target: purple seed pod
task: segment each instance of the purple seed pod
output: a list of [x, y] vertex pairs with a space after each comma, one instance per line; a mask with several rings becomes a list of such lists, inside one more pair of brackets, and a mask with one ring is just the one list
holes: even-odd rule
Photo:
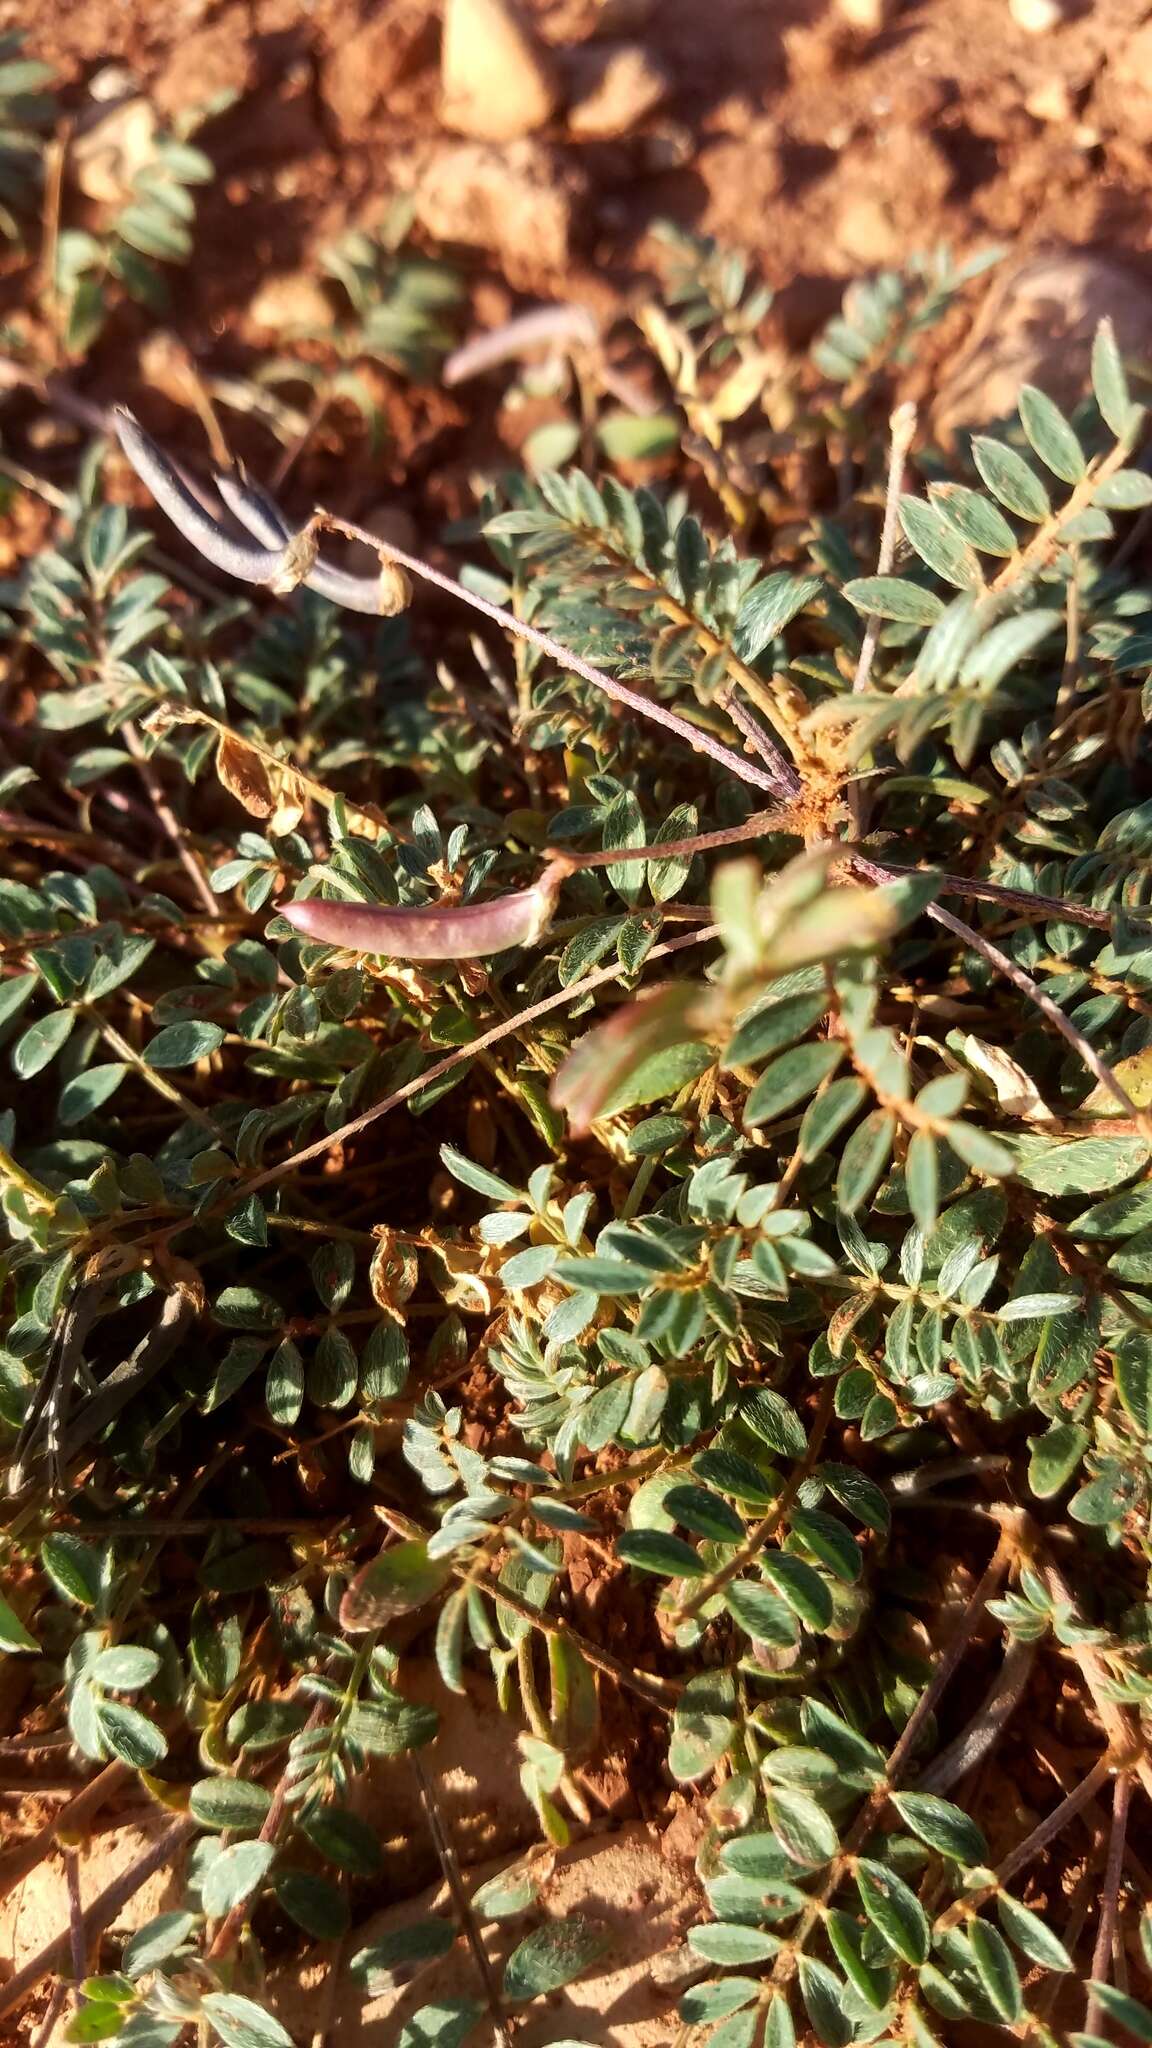
[[[305, 584], [344, 610], [375, 616], [393, 616], [411, 601], [411, 585], [404, 571], [396, 565], [381, 563], [374, 575], [358, 576], [317, 559], [304, 578]], [[215, 482], [219, 494], [235, 518], [268, 547], [283, 546], [291, 539], [292, 528], [278, 505], [268, 492], [235, 472], [216, 471]]]
[[407, 961], [441, 961], [485, 959], [507, 950], [537, 942], [548, 929], [561, 882], [570, 869], [568, 861], [552, 861], [532, 887], [481, 903], [434, 908], [392, 907], [311, 898], [279, 905], [279, 912], [294, 928], [313, 940], [347, 950]]
[[207, 560], [225, 573], [251, 584], [271, 585], [283, 571], [285, 550], [283, 541], [271, 548], [258, 547], [250, 540], [235, 540], [204, 510], [174, 467], [126, 409], [116, 408], [112, 421], [122, 450], [163, 511]]

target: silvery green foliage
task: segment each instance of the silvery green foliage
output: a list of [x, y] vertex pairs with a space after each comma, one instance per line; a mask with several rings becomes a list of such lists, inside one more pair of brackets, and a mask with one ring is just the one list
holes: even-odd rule
[[[461, 1942], [499, 1943], [496, 2001], [515, 2018], [599, 1963], [594, 1918], [548, 1918], [530, 1871], [507, 1871], [472, 1898], [470, 1926], [438, 1908], [372, 1944], [356, 1939], [383, 1862], [356, 1795], [373, 1759], [412, 1757], [435, 1794], [437, 1714], [406, 1685], [411, 1642], [423, 1639], [450, 1694], [487, 1679], [518, 1726], [519, 1784], [548, 1844], [574, 1838], [606, 1686], [667, 1728], [667, 1775], [700, 1808], [702, 1909], [677, 2023], [708, 2048], [944, 2041], [964, 2019], [1044, 2042], [1054, 1977], [1087, 1969], [1083, 1933], [986, 1839], [978, 1734], [935, 1680], [965, 1598], [1005, 1529], [1015, 1533], [985, 1607], [981, 1653], [1007, 1686], [1098, 1660], [1135, 1756], [1152, 1687], [1145, 1613], [1152, 1416], [1150, 1047], [1152, 808], [1140, 798], [1152, 602], [1123, 551], [1122, 522], [1152, 499], [1123, 363], [1102, 329], [1091, 398], [1069, 420], [1031, 390], [1013, 427], [901, 497], [902, 554], [877, 578], [874, 503], [816, 520], [783, 562], [734, 538], [713, 505], [573, 469], [492, 487], [470, 587], [725, 737], [734, 686], [793, 732], [792, 793], [823, 807], [747, 827], [758, 795], [536, 654], [452, 649], [430, 678], [400, 621], [353, 622], [311, 590], [283, 605], [176, 590], [88, 461], [54, 539], [3, 603], [38, 693], [37, 748], [0, 785], [22, 858], [0, 882], [0, 1032], [14, 1088], [0, 1122], [8, 1306], [0, 1394], [20, 1513], [6, 1547], [0, 1643], [37, 1663], [38, 1690], [81, 1755], [184, 1786], [195, 1835], [183, 1903], [139, 1931], [87, 1986], [70, 2037], [158, 2045], [194, 2022], [229, 2048], [283, 2048], [250, 1957], [284, 1935], [342, 1943], [366, 1999], [427, 1972], [402, 2048], [483, 2041], [491, 1998], [437, 1995], [437, 1969]], [[306, 892], [387, 910], [483, 903], [532, 887], [544, 846], [572, 856], [550, 928], [489, 960], [382, 961], [307, 939], [276, 908]], [[742, 261], [690, 245], [666, 305], [721, 377], [768, 307]], [[335, 269], [382, 354], [441, 339], [432, 282], [405, 342], [383, 332], [407, 288], [388, 244], [348, 246]], [[940, 264], [845, 311], [884, 364], [960, 280]], [[624, 1651], [603, 1638], [570, 1572], [585, 1543], [642, 1617]], [[883, 882], [842, 868], [845, 776], [861, 771]], [[1075, 1028], [1073, 1044], [987, 954], [989, 937]], [[1140, 2037], [1152, 2024], [1136, 1994], [1100, 1986], [1102, 2012]], [[860, 358], [837, 328], [815, 361], [840, 386]], [[966, 937], [931, 921], [968, 883], [978, 899]], [[802, 432], [830, 432], [844, 397], [815, 386]], [[870, 474], [886, 455], [864, 387], [854, 397]], [[852, 690], [868, 621], [880, 627], [867, 689]], [[1130, 1114], [1084, 1068], [1082, 1046], [1130, 1097]], [[220, 1930], [248, 1925], [252, 1949], [219, 1955]], [[680, 842], [741, 829], [734, 855]], [[82, 858], [58, 814], [68, 802], [88, 832]], [[707, 949], [667, 951], [707, 923]]]

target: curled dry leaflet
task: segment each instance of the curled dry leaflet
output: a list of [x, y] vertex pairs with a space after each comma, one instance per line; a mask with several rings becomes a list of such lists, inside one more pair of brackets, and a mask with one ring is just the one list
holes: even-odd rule
[[[120, 409], [113, 436], [195, 562], [105, 496], [108, 434], [54, 499], [1, 602], [15, 696], [0, 787], [0, 1025], [12, 1087], [0, 1113], [6, 1304], [0, 1406], [8, 1481], [0, 1645], [33, 1674], [0, 1744], [38, 1797], [0, 1862], [1, 2009], [37, 2036], [172, 2048], [189, 2029], [222, 2048], [280, 2048], [340, 2031], [402, 2048], [945, 2045], [969, 2028], [1032, 2044], [1151, 2036], [1152, 1933], [1139, 1885], [1149, 1792], [1152, 1373], [1152, 807], [1143, 802], [1152, 641], [1140, 556], [1151, 497], [1140, 376], [1103, 323], [1082, 400], [1067, 412], [1026, 384], [1014, 420], [942, 457], [898, 400], [913, 352], [981, 271], [938, 252], [856, 288], [810, 350], [769, 345], [770, 291], [737, 253], [670, 229], [618, 360], [614, 332], [561, 306], [453, 355], [460, 280], [404, 243], [404, 223], [348, 237], [327, 270], [350, 302], [302, 415], [270, 371], [244, 395], [283, 449], [275, 496], [225, 465], [208, 491]], [[561, 458], [479, 485], [459, 576], [321, 510], [298, 525], [279, 508], [294, 459], [373, 349], [393, 378], [518, 379], [523, 348], [563, 341]], [[108, 245], [64, 242], [61, 361], [82, 356], [95, 279], [140, 282], [119, 229]], [[202, 160], [176, 137], [164, 162], [186, 213]], [[376, 549], [370, 576], [325, 558], [331, 535]], [[622, 361], [659, 410], [615, 410]], [[204, 373], [202, 417], [237, 389]]]

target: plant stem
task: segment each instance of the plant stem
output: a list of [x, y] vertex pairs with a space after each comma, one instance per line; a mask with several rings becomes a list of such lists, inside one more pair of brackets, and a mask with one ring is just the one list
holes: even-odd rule
[[177, 856], [208, 915], [214, 918], [219, 914], [219, 903], [165, 795], [162, 784], [151, 759], [147, 754], [139, 733], [131, 720], [126, 720], [118, 729], [135, 763], [156, 815], [172, 843]]
[[[1112, 1069], [1100, 1056], [1087, 1038], [1027, 972], [990, 940], [938, 904], [927, 906], [927, 915], [981, 956], [1034, 1004], [1073, 1049], [1089, 1072], [1112, 1095], [1140, 1133], [1152, 1140], [1152, 1119], [1134, 1103]], [[873, 881], [884, 882], [894, 879], [894, 873], [860, 854], [850, 856], [850, 866]]]
[[1015, 1522], [1002, 1527], [994, 1554], [967, 1603], [955, 1633], [888, 1758], [883, 1779], [874, 1786], [847, 1835], [843, 1847], [830, 1864], [823, 1881], [799, 1919], [792, 1935], [781, 1949], [767, 1983], [769, 1989], [778, 1989], [790, 1980], [804, 1945], [877, 1823], [892, 1791], [896, 1789], [923, 1729], [965, 1653], [988, 1603], [1001, 1583], [1018, 1548], [1020, 1531]]
[[[167, 1866], [197, 1831], [197, 1822], [187, 1817], [178, 1820], [136, 1858], [130, 1866], [102, 1890], [83, 1913], [83, 1933], [88, 1946], [107, 1928], [153, 1874]], [[59, 1930], [25, 1966], [0, 1987], [0, 2017], [17, 2009], [44, 1978], [57, 1969], [70, 1944], [69, 1927]], [[124, 1774], [128, 1776], [124, 1766], [112, 1766]], [[64, 1815], [60, 1815], [54, 1825], [58, 1828]]]
[[707, 1604], [748, 1566], [764, 1548], [788, 1514], [802, 1485], [816, 1464], [833, 1410], [836, 1381], [830, 1378], [823, 1385], [804, 1456], [793, 1468], [784, 1487], [765, 1515], [751, 1530], [747, 1538], [718, 1571], [695, 1588], [692, 1594], [676, 1611], [672, 1618], [674, 1626], [680, 1626], [695, 1618]]
[[939, 1935], [973, 1917], [988, 1900], [995, 1897], [1055, 1839], [1080, 1812], [1091, 1805], [1096, 1795], [1113, 1771], [1112, 1759], [1107, 1755], [1098, 1761], [1084, 1778], [1017, 1846], [995, 1870], [996, 1882], [966, 1894], [955, 1901], [935, 1923], [934, 1932]]
[[411, 1758], [419, 1785], [426, 1819], [448, 1889], [483, 1986], [498, 2048], [510, 2048], [507, 2018], [500, 1987], [484, 1946], [478, 1922], [460, 1872], [459, 1862], [431, 1780], [418, 1751], [413, 1751]]
[[561, 643], [499, 605], [470, 590], [422, 560], [325, 511], [316, 512], [312, 523], [320, 529], [338, 532], [371, 546], [382, 559], [398, 563], [413, 575], [465, 603], [517, 637], [528, 642], [567, 671], [577, 675], [603, 695], [678, 736], [695, 751], [704, 754], [742, 780], [777, 795], [791, 796], [795, 785], [794, 777], [784, 782], [779, 774], [765, 773], [677, 713], [634, 690], [566, 649]]
[[[882, 577], [889, 573], [894, 558], [898, 532], [898, 503], [907, 455], [916, 430], [917, 414], [915, 405], [905, 401], [894, 410], [889, 421], [891, 439], [883, 521], [876, 573]], [[873, 613], [869, 618], [852, 682], [853, 694], [863, 693], [867, 689], [882, 624], [880, 615]], [[861, 795], [859, 785], [853, 785], [849, 797], [850, 802]]]
[[[1092, 1963], [1092, 1978], [1106, 1985], [1111, 1977], [1118, 1916], [1119, 1893], [1123, 1872], [1125, 1843], [1132, 1785], [1131, 1773], [1120, 1771], [1114, 1781], [1112, 1818], [1099, 1923]], [[1103, 2015], [1103, 2007], [1094, 1990], [1088, 1996], [1084, 2027], [1088, 2034], [1096, 2033]]]
[[[236, 1184], [222, 1200], [198, 1218], [230, 1208], [253, 1192], [276, 1181], [346, 1141], [466, 1061], [545, 1016], [569, 1005], [594, 989], [618, 981], [620, 969], [614, 964], [591, 974], [496, 1025], [459, 1048], [349, 1122], [260, 1173]], [[647, 958], [651, 961], [715, 939], [720, 928], [710, 925], [653, 947]], [[170, 1237], [191, 1225], [193, 1218], [183, 1218], [165, 1234]]]

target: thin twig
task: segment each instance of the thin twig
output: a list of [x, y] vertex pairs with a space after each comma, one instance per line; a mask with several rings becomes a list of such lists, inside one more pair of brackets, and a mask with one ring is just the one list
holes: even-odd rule
[[127, 1358], [107, 1375], [85, 1405], [65, 1436], [63, 1454], [66, 1463], [103, 1431], [129, 1401], [137, 1397], [175, 1351], [198, 1307], [191, 1288], [177, 1285], [165, 1297], [155, 1324]]
[[1019, 1542], [1019, 1532], [1014, 1520], [1003, 1526], [995, 1551], [966, 1605], [957, 1628], [934, 1670], [887, 1762], [884, 1787], [879, 1788], [881, 1804], [897, 1783], [914, 1751], [922, 1729], [958, 1667], [979, 1624], [988, 1602], [996, 1593], [1017, 1553]]
[[1001, 1667], [987, 1695], [966, 1727], [936, 1758], [918, 1780], [917, 1789], [942, 1795], [974, 1769], [993, 1748], [1011, 1717], [1022, 1702], [1036, 1662], [1037, 1646], [1035, 1642], [1013, 1637], [1008, 1643]]
[[[1064, 898], [1053, 897], [944, 871], [933, 870], [938, 876], [941, 894], [966, 897], [1020, 910], [1033, 917], [1065, 920], [1109, 932], [1113, 930], [1119, 912], [1099, 909]], [[906, 875], [924, 871], [911, 864], [885, 861], [885, 865], [893, 875]], [[1141, 914], [1122, 906], [1122, 914], [1141, 922]]]
[[[1094, 1645], [1073, 1638], [1066, 1644], [1083, 1677], [1110, 1748], [1118, 1764], [1136, 1772], [1146, 1793], [1152, 1799], [1152, 1761], [1148, 1757], [1142, 1737], [1123, 1707], [1112, 1696], [1112, 1678], [1103, 1655]], [[1039, 1573], [1054, 1603], [1074, 1616], [1077, 1612], [1070, 1590], [1056, 1565], [1049, 1560], [1039, 1564]]]
[[[614, 965], [598, 970], [496, 1025], [459, 1048], [349, 1122], [260, 1173], [235, 1185], [221, 1201], [195, 1218], [181, 1219], [168, 1233], [171, 1237], [207, 1215], [229, 1209], [252, 1193], [344, 1143], [454, 1069], [541, 1018], [618, 979], [619, 967]], [[646, 959], [652, 961], [717, 938], [719, 927], [711, 925], [653, 947]]]
[[15, 1845], [0, 1858], [0, 1899], [6, 1896], [19, 1884], [49, 1855], [54, 1852], [60, 1834], [81, 1834], [98, 1811], [108, 1803], [129, 1781], [132, 1772], [122, 1762], [114, 1761], [81, 1787], [56, 1816], [28, 1840]]
[[[1095, 1981], [1106, 1985], [1111, 1978], [1118, 1917], [1119, 1895], [1123, 1872], [1126, 1833], [1131, 1798], [1132, 1778], [1128, 1772], [1122, 1771], [1116, 1776], [1113, 1792], [1112, 1818], [1097, 1937], [1093, 1953], [1092, 1976]], [[1098, 2030], [1104, 2010], [1095, 1991], [1089, 1991], [1084, 2027], [1089, 2036]]]
[[[231, 1955], [253, 1909], [253, 1897], [245, 1897], [232, 1906], [218, 1927], [207, 1953], [209, 1963], [219, 1962]], [[264, 1844], [274, 1843], [278, 1836], [288, 1804], [288, 1797], [292, 1782], [289, 1770], [285, 1768], [280, 1777], [257, 1839]], [[329, 1713], [329, 1702], [322, 1698], [313, 1708], [298, 1739], [302, 1739], [324, 1722]]]
[[[680, 1685], [654, 1674], [633, 1669], [582, 1635], [567, 1621], [535, 1608], [502, 1583], [476, 1575], [475, 1565], [453, 1564], [452, 1568], [456, 1576], [530, 1623], [544, 1635], [565, 1639], [583, 1655], [588, 1662], [663, 1712], [672, 1711], [679, 1695]], [[382, 1520], [398, 1534], [408, 1539], [425, 1540], [429, 1532], [411, 1517], [378, 1503], [376, 1510]], [[605, 1478], [605, 1485], [616, 1484], [617, 1474]]]
[[887, 1761], [883, 1779], [874, 1786], [857, 1815], [840, 1850], [774, 1963], [770, 1979], [773, 1987], [783, 1987], [793, 1976], [799, 1954], [880, 1818], [890, 1795], [898, 1786], [927, 1722], [968, 1648], [989, 1600], [995, 1595], [1017, 1551], [1020, 1532], [1017, 1517], [1003, 1523], [996, 1549], [967, 1603], [954, 1634], [934, 1670]]
[[202, 905], [210, 916], [216, 917], [219, 911], [219, 902], [193, 852], [164, 792], [162, 783], [137, 731], [131, 721], [125, 721], [119, 729], [127, 749], [132, 756], [159, 821], [163, 827]]
[[[83, 1914], [83, 1934], [89, 1947], [117, 1917], [127, 1903], [156, 1872], [167, 1866], [196, 1832], [198, 1823], [186, 1816], [176, 1822], [134, 1860], [131, 1865], [99, 1893]], [[65, 1926], [21, 1969], [0, 1987], [0, 2017], [18, 2008], [43, 1979], [56, 1969], [69, 1950], [70, 1928]], [[127, 1777], [125, 1767], [117, 1766]], [[59, 1828], [61, 1816], [54, 1825]]]
[[675, 1610], [674, 1623], [678, 1628], [695, 1618], [706, 1604], [752, 1563], [779, 1528], [794, 1504], [796, 1497], [818, 1460], [827, 1428], [833, 1413], [836, 1380], [828, 1379], [824, 1383], [803, 1458], [795, 1465], [785, 1485], [765, 1515], [750, 1531], [746, 1539], [720, 1568], [693, 1588], [692, 1594]]
[[418, 1751], [413, 1751], [411, 1759], [419, 1785], [426, 1820], [451, 1898], [483, 1986], [498, 2048], [511, 2048], [506, 2013], [498, 1980], [484, 1946], [477, 1920], [461, 1876], [458, 1859], [431, 1780]]
[[[894, 557], [899, 527], [898, 504], [908, 452], [916, 430], [917, 416], [915, 405], [906, 401], [895, 408], [889, 422], [891, 437], [883, 522], [876, 574], [883, 576], [889, 572]], [[853, 694], [861, 694], [867, 689], [883, 622], [878, 614], [871, 614], [868, 620], [852, 684]], [[847, 790], [847, 800], [857, 833], [862, 830], [866, 816], [866, 794], [861, 782], [853, 782]]]
[[53, 2040], [56, 2027], [65, 2006], [69, 1993], [68, 1985], [61, 1978], [54, 1986], [42, 2024], [31, 2044], [31, 2048], [49, 2048]]
[[573, 870], [601, 866], [611, 866], [618, 862], [657, 861], [676, 856], [688, 856], [763, 837], [770, 833], [789, 830], [793, 823], [793, 813], [789, 806], [774, 810], [759, 812], [741, 824], [676, 840], [654, 841], [643, 846], [598, 849], [590, 852], [575, 852], [562, 845], [551, 844], [544, 849], [545, 855], [568, 863]]
[[[774, 742], [743, 702], [734, 684], [719, 700], [729, 716], [751, 746], [776, 777], [781, 787], [797, 792], [801, 781], [790, 768]], [[782, 762], [788, 772], [781, 775]]]
[[77, 1987], [87, 1974], [87, 1949], [83, 1921], [83, 1905], [80, 1887], [79, 1860], [76, 1848], [69, 1846], [64, 1851], [64, 1861], [69, 1913], [69, 1939], [72, 1976]]
[[440, 378], [445, 387], [452, 387], [541, 346], [562, 349], [594, 347], [599, 339], [599, 326], [587, 307], [570, 303], [550, 303], [531, 308], [498, 327], [474, 335], [445, 359]]
[[1060, 1835], [1077, 1814], [1091, 1807], [1097, 1793], [1112, 1774], [1113, 1768], [1110, 1757], [1104, 1756], [1085, 1777], [1017, 1846], [995, 1870], [995, 1883], [967, 1893], [951, 1905], [935, 1924], [935, 1934], [941, 1934], [974, 1915], [986, 1901], [1001, 1891], [1055, 1839]]
[[348, 521], [318, 510], [313, 521], [322, 530], [332, 530], [372, 547], [416, 577], [481, 612], [500, 627], [535, 647], [565, 670], [580, 677], [600, 693], [676, 735], [695, 751], [702, 753], [742, 780], [777, 795], [790, 795], [793, 790], [776, 775], [764, 772], [679, 714], [627, 686], [564, 647], [558, 640], [424, 562]]
[[[239, 578], [283, 593], [308, 580], [317, 566], [315, 534], [334, 531], [372, 548], [381, 562], [397, 566], [477, 611], [588, 683], [601, 694], [672, 733], [740, 779], [777, 795], [791, 795], [794, 785], [757, 768], [684, 717], [621, 682], [564, 647], [559, 641], [422, 560], [350, 522], [318, 507], [305, 527], [278, 548], [237, 542], [202, 509], [172, 465], [127, 412], [119, 408], [114, 423], [123, 448], [139, 474], [173, 522], [212, 563]], [[369, 590], [367, 609], [380, 610]], [[267, 513], [279, 517], [278, 509], [268, 502]]]
[[[1088, 1039], [1026, 971], [989, 939], [938, 904], [927, 905], [927, 915], [980, 955], [1035, 1005], [1073, 1049], [1089, 1072], [1115, 1099], [1138, 1131], [1152, 1138], [1152, 1120], [1137, 1107], [1111, 1068], [1101, 1057]], [[876, 882], [886, 882], [896, 878], [894, 872], [857, 853], [850, 856], [851, 867]]]

